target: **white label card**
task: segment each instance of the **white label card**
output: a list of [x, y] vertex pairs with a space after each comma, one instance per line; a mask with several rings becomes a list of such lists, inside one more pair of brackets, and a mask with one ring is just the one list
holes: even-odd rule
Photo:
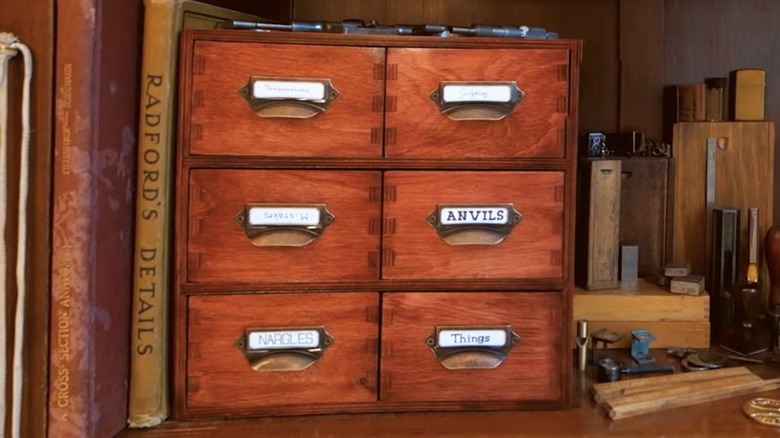
[[308, 349], [320, 347], [320, 333], [316, 330], [287, 330], [283, 331], [254, 331], [247, 334], [247, 350], [292, 349], [300, 349], [304, 348]]
[[248, 214], [248, 225], [257, 226], [315, 226], [320, 224], [320, 209], [309, 207], [250, 207]]
[[439, 220], [440, 224], [445, 225], [492, 224], [500, 225], [509, 223], [509, 209], [502, 207], [445, 207], [440, 210]]
[[459, 330], [447, 329], [439, 331], [438, 336], [438, 346], [442, 348], [467, 347], [503, 347], [507, 345], [507, 332], [504, 330], [487, 329], [483, 330], [477, 329], [471, 330], [465, 329]]
[[512, 88], [508, 85], [445, 85], [442, 92], [443, 102], [510, 102], [512, 97]]
[[263, 99], [289, 99], [311, 101], [323, 101], [325, 98], [325, 84], [320, 82], [288, 81], [257, 80], [253, 82], [252, 94], [254, 98]]

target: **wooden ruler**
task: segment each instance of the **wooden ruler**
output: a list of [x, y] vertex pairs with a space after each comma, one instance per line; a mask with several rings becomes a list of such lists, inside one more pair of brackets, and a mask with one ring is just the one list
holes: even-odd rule
[[658, 376], [638, 378], [605, 383], [598, 383], [593, 385], [591, 391], [595, 401], [599, 403], [622, 396], [640, 392], [659, 389], [672, 386], [678, 386], [693, 382], [720, 379], [746, 375], [758, 377], [745, 367], [734, 367], [730, 368], [724, 368], [705, 371], [682, 373]]

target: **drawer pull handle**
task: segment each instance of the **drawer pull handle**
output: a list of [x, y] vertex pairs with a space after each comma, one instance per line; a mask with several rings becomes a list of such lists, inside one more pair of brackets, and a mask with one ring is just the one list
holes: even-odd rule
[[330, 79], [286, 78], [268, 77], [251, 77], [246, 85], [239, 89], [239, 93], [248, 103], [250, 108], [260, 117], [279, 118], [309, 118], [326, 111], [330, 104], [339, 97], [339, 93], [332, 85]]
[[433, 212], [429, 214], [427, 220], [430, 225], [434, 227], [443, 240], [452, 245], [497, 245], [510, 234], [512, 230], [523, 218], [522, 214], [515, 209], [512, 203], [506, 204], [439, 204]]
[[327, 209], [326, 204], [257, 204], [247, 204], [243, 210], [236, 214], [235, 220], [243, 229], [246, 235], [255, 246], [290, 246], [299, 247], [307, 245], [320, 236], [329, 225], [336, 219]]
[[520, 341], [520, 336], [513, 332], [512, 326], [471, 326], [467, 327], [436, 327], [434, 333], [425, 339], [426, 344], [433, 352], [435, 356], [445, 368], [453, 370], [468, 369], [490, 369], [498, 367], [507, 357], [509, 353]]
[[259, 328], [247, 329], [243, 335], [234, 344], [243, 354], [253, 370], [258, 372], [277, 371], [299, 371], [309, 367], [322, 357], [325, 351], [335, 341], [322, 325], [318, 327], [286, 328]]
[[429, 97], [439, 109], [441, 113], [453, 120], [459, 121], [470, 120], [500, 120], [513, 113], [517, 105], [525, 98], [525, 94], [517, 85], [516, 81], [498, 82], [489, 81], [479, 82], [465, 82], [443, 81], [438, 87], [430, 93]]

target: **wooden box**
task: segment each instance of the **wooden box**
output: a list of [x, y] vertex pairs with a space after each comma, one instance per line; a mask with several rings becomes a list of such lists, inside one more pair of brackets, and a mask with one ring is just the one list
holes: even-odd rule
[[380, 187], [380, 173], [368, 171], [341, 171], [205, 169], [191, 170], [189, 178], [190, 201], [188, 205], [187, 280], [194, 282], [291, 282], [378, 279], [378, 264], [371, 263], [379, 249], [378, 224], [380, 203], [372, 200], [370, 195]]
[[182, 139], [192, 154], [261, 156], [376, 157], [382, 155], [383, 93], [383, 50], [378, 48], [331, 46], [199, 41], [194, 48], [191, 76], [183, 78], [191, 93], [191, 104], [185, 109], [188, 128]]
[[277, 412], [326, 403], [376, 402], [378, 365], [377, 350], [379, 333], [378, 318], [379, 294], [358, 293], [334, 293], [196, 296], [188, 298], [187, 351], [187, 409], [193, 415], [205, 414], [234, 415]]
[[[564, 158], [569, 86], [569, 54], [567, 50], [501, 48], [491, 50], [479, 50], [448, 48], [392, 48], [388, 50], [387, 129], [390, 134], [385, 148], [387, 157], [537, 157]], [[469, 87], [481, 83], [490, 84], [491, 88], [475, 91]], [[479, 99], [496, 99], [491, 103], [480, 103]]]
[[564, 365], [559, 348], [560, 340], [557, 328], [562, 322], [561, 293], [494, 293], [490, 292], [454, 293], [388, 293], [383, 298], [381, 380], [380, 399], [390, 401], [420, 402], [425, 401], [479, 401], [500, 400], [520, 402], [559, 400], [565, 391], [561, 377]]
[[384, 193], [391, 193], [384, 205], [385, 221], [393, 224], [392, 229], [386, 230], [383, 240], [383, 249], [393, 257], [383, 265], [382, 279], [518, 278], [561, 278], [563, 274], [562, 260], [564, 216], [564, 172], [394, 171], [387, 171], [384, 176]]
[[657, 339], [651, 343], [650, 348], [663, 348], [672, 346], [698, 348], [710, 348], [710, 300], [707, 292], [697, 296], [673, 294], [666, 288], [654, 285], [641, 279], [636, 282], [620, 283], [617, 288], [593, 291], [576, 288], [573, 298], [573, 321], [584, 319], [588, 321], [588, 332], [592, 333], [602, 329], [610, 330], [621, 336], [620, 340], [608, 346], [612, 348], [631, 348], [631, 331], [641, 329], [648, 329]]

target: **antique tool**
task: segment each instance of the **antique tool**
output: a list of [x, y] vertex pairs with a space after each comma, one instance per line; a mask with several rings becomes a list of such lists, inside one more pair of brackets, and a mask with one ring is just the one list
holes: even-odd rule
[[775, 354], [780, 354], [780, 225], [773, 225], [768, 230], [764, 239], [765, 259], [768, 270], [770, 285], [770, 294], [768, 302], [768, 314], [771, 334], [770, 347]]
[[577, 337], [578, 359], [578, 370], [584, 371], [586, 368], [588, 360], [587, 361], [587, 356], [588, 348], [587, 350], [588, 340], [588, 324], [587, 320], [582, 319], [577, 321]]
[[703, 367], [709, 369], [716, 369], [725, 366], [727, 360], [726, 356], [718, 353], [712, 353], [698, 352], [688, 355], [686, 358], [687, 362], [693, 366], [698, 367]]
[[639, 374], [666, 373], [675, 372], [674, 365], [645, 365], [623, 368], [621, 363], [610, 357], [606, 357], [599, 360], [597, 364], [597, 380], [599, 383], [619, 381], [622, 374], [636, 375]]
[[723, 332], [733, 321], [733, 304], [732, 293], [734, 285], [737, 284], [737, 268], [739, 225], [739, 209], [733, 208], [715, 208], [713, 212], [712, 225], [712, 241], [711, 264], [705, 283], [711, 300], [711, 327], [712, 339], [719, 340]]
[[674, 356], [678, 358], [684, 358], [690, 354], [696, 353], [699, 351], [693, 348], [681, 347], [667, 347], [667, 355]]
[[591, 334], [591, 359], [594, 364], [597, 360], [596, 350], [598, 349], [599, 342], [603, 344], [602, 348], [607, 349], [609, 345], [615, 342], [622, 337], [618, 334], [614, 332], [605, 329], [601, 329]]
[[[713, 137], [707, 138], [706, 153], [706, 170], [705, 189], [706, 201], [705, 205], [706, 211], [706, 222], [705, 235], [706, 254], [710, 254], [712, 247], [712, 235], [706, 232], [713, 229], [713, 213], [715, 206], [716, 169], [718, 144], [718, 139]], [[711, 277], [711, 272], [705, 272], [705, 276]]]
[[636, 330], [632, 331], [631, 357], [639, 364], [645, 364], [654, 362], [655, 360], [649, 352], [649, 343], [657, 339], [648, 330], [642, 330]]
[[760, 397], [749, 400], [743, 404], [743, 411], [748, 417], [757, 422], [764, 425], [776, 427], [780, 427], [780, 400]]

